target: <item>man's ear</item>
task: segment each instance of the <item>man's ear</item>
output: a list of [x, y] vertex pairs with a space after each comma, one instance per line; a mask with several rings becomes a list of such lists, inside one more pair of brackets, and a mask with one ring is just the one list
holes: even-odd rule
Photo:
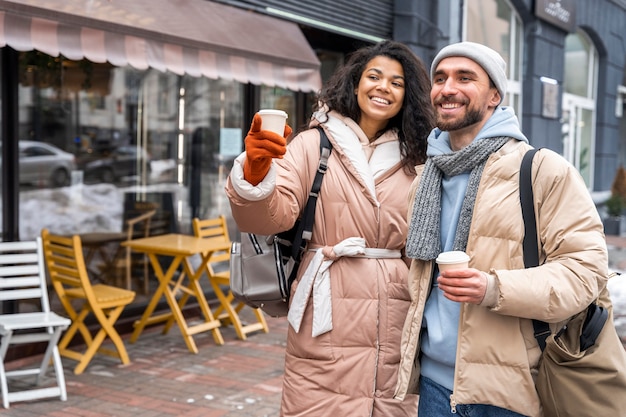
[[490, 99], [489, 104], [490, 107], [494, 107], [494, 108], [498, 106], [502, 100], [502, 98], [499, 91], [494, 87], [493, 89], [492, 87], [493, 94]]

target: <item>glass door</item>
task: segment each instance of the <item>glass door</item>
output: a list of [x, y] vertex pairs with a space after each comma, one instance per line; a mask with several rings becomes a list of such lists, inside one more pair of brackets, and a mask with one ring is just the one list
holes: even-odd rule
[[594, 141], [595, 131], [594, 108], [595, 104], [593, 100], [586, 99], [582, 97], [564, 93], [563, 98], [563, 116], [562, 120], [563, 144], [563, 153], [566, 159], [572, 163], [580, 172], [589, 189], [593, 185], [594, 160], [593, 156], [595, 153]]

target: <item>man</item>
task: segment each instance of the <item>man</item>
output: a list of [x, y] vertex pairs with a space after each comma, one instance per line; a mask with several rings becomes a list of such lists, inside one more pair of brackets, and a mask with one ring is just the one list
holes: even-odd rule
[[[431, 100], [436, 112], [437, 126], [428, 138], [427, 161], [411, 190], [413, 204], [409, 211], [410, 224], [406, 250], [412, 261], [409, 276], [412, 303], [404, 327], [401, 349], [402, 356], [395, 397], [401, 399], [409, 393], [420, 393], [418, 416], [430, 417], [479, 415], [483, 417], [520, 416], [543, 416], [533, 381], [541, 352], [533, 334], [532, 318], [556, 324], [586, 308], [606, 285], [607, 252], [600, 218], [581, 177], [574, 167], [554, 152], [544, 149], [535, 154], [532, 172], [542, 266], [524, 270], [522, 242], [524, 227], [519, 200], [519, 173], [522, 157], [531, 146], [521, 131], [513, 108], [499, 106], [506, 94], [506, 64], [498, 53], [480, 44], [464, 42], [446, 46], [436, 55], [431, 68]], [[470, 256], [469, 267], [439, 273], [434, 260], [442, 251], [463, 250]]]

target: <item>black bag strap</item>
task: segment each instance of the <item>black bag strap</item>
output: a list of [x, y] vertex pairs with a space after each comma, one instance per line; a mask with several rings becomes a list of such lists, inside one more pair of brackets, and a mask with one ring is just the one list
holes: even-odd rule
[[304, 211], [292, 244], [292, 258], [299, 261], [302, 255], [303, 241], [308, 241], [311, 239], [316, 205], [324, 175], [326, 172], [329, 158], [332, 150], [332, 145], [322, 127], [316, 127], [320, 133], [320, 158], [317, 171], [309, 195]]
[[532, 185], [532, 161], [534, 156], [538, 149], [530, 149], [524, 156], [521, 164], [519, 184], [520, 188], [519, 193], [522, 212], [525, 228], [525, 232], [523, 242], [523, 255], [524, 263], [526, 268], [534, 267], [539, 265], [539, 250], [537, 240], [537, 229], [534, 205], [534, 199]]
[[[523, 241], [524, 261], [526, 268], [534, 267], [539, 265], [539, 250], [538, 246], [536, 220], [534, 206], [534, 199], [532, 187], [532, 160], [535, 153], [540, 149], [531, 149], [524, 155], [520, 170], [520, 200], [525, 228], [525, 232]], [[608, 311], [604, 308], [594, 303], [588, 307], [586, 318], [581, 332], [580, 341], [580, 350], [583, 351], [594, 345], [608, 317]], [[546, 338], [552, 333], [548, 323], [538, 320], [533, 320], [534, 335], [542, 351], [546, 348]]]
[[[534, 205], [534, 199], [532, 185], [532, 161], [535, 154], [539, 149], [530, 149], [524, 156], [522, 161], [520, 170], [519, 187], [520, 200], [525, 230], [523, 241], [523, 256], [525, 267], [528, 268], [534, 267], [539, 265], [539, 250], [537, 238], [537, 229]], [[547, 338], [551, 333], [548, 323], [538, 320], [533, 320], [534, 335], [542, 352], [545, 348]]]

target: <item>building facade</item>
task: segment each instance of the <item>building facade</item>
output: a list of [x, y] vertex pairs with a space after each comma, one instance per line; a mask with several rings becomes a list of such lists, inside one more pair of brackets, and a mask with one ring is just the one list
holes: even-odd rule
[[[171, 215], [171, 230], [191, 234], [191, 218], [230, 214], [223, 187], [234, 157], [241, 152], [252, 115], [260, 108], [280, 108], [289, 114], [288, 123], [296, 130], [306, 126], [315, 92], [351, 51], [385, 38], [405, 42], [429, 65], [437, 51], [448, 43], [467, 40], [483, 43], [499, 51], [508, 62], [509, 92], [503, 104], [513, 106], [532, 145], [558, 151], [578, 168], [592, 193], [600, 197], [608, 191], [618, 166], [626, 164], [626, 0], [441, 0], [432, 2], [411, 0], [216, 0], [138, 0], [116, 4], [79, 0], [51, 0], [42, 5], [33, 0], [0, 0], [0, 74], [2, 89], [2, 225], [3, 240], [23, 240], [35, 238], [43, 227], [63, 234], [121, 230], [126, 208], [134, 201], [159, 201]], [[49, 161], [62, 158], [27, 144], [44, 142], [72, 156], [74, 165], [64, 169]]]

